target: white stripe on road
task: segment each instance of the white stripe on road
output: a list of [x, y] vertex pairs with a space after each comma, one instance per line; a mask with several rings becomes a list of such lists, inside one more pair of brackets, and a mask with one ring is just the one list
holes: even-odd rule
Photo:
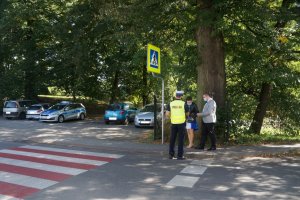
[[26, 148], [40, 150], [45, 150], [57, 152], [71, 153], [75, 154], [86, 155], [97, 156], [101, 157], [114, 158], [120, 158], [124, 156], [122, 155], [112, 154], [104, 153], [90, 152], [74, 150], [64, 149], [56, 148], [44, 147], [40, 146], [36, 146], [26, 145], [27, 146], [22, 146], [22, 148]]
[[3, 158], [0, 157], [0, 163], [5, 164], [21, 167], [25, 167], [35, 169], [53, 172], [66, 174], [69, 175], [77, 175], [87, 171], [87, 170], [72, 168], [59, 166], [46, 164], [34, 162], [18, 160], [17, 159]]
[[197, 175], [201, 175], [206, 171], [207, 167], [197, 166], [196, 166], [191, 165], [186, 167], [180, 172], [183, 173]]
[[13, 173], [5, 172], [0, 171], [0, 180], [3, 182], [20, 185], [22, 186], [34, 188], [39, 189], [43, 189], [58, 183], [58, 182], [34, 177], [23, 175]]
[[188, 176], [176, 175], [173, 179], [168, 182], [167, 185], [172, 186], [176, 186], [192, 188], [194, 185], [199, 179], [199, 177], [192, 177]]
[[22, 199], [11, 197], [12, 196], [1, 195], [0, 193], [0, 200], [20, 200]]
[[204, 159], [202, 160], [193, 160], [191, 164], [193, 165], [197, 165], [206, 166], [210, 165], [213, 161], [212, 159]]
[[99, 166], [103, 165], [109, 162], [91, 160], [78, 158], [73, 158], [69, 157], [52, 155], [37, 153], [27, 152], [12, 150], [0, 150], [1, 153], [5, 153], [17, 155], [28, 156], [38, 158], [42, 158], [56, 160], [60, 161], [78, 163], [83, 164], [87, 164]]

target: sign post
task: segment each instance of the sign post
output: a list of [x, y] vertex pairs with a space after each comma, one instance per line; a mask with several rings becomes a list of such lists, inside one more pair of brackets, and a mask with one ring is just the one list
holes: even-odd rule
[[161, 79], [162, 83], [162, 101], [161, 105], [162, 119], [162, 144], [164, 144], [164, 79], [160, 76], [159, 76], [161, 73], [161, 69], [160, 60], [161, 62], [160, 55], [160, 48], [150, 44], [148, 44], [147, 51], [147, 71], [151, 73], [152, 73], [153, 77]]

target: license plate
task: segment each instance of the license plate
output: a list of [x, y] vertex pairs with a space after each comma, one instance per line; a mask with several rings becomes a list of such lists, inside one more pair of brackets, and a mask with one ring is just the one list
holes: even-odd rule
[[115, 117], [109, 117], [109, 120], [117, 120], [117, 118]]
[[6, 112], [6, 114], [11, 114], [11, 112]]
[[140, 121], [141, 124], [150, 124], [150, 122], [148, 121]]

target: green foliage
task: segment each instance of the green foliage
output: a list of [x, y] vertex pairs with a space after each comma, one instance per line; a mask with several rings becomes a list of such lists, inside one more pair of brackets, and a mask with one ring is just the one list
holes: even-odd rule
[[300, 135], [293, 136], [289, 135], [279, 134], [281, 135], [263, 134], [258, 135], [250, 134], [239, 134], [241, 135], [233, 136], [231, 137], [229, 143], [230, 144], [247, 145], [251, 145], [270, 144], [288, 144], [299, 143], [300, 141]]
[[267, 82], [273, 84], [273, 90], [267, 113], [267, 121], [276, 119], [280, 125], [279, 131], [296, 135], [300, 129], [299, 119], [300, 93], [300, 50], [299, 9], [295, 0], [249, 1], [230, 1], [213, 0], [213, 9], [208, 12], [200, 12], [196, 1], [175, 0], [132, 0], [120, 1], [88, 0], [84, 1], [72, 0], [61, 1], [55, 0], [29, 0], [25, 1], [11, 0], [1, 0], [0, 6], [0, 98], [35, 98], [39, 94], [48, 94], [48, 86], [73, 97], [81, 96], [106, 101], [112, 100], [113, 97], [119, 100], [129, 100], [138, 103], [150, 103], [154, 94], [160, 98], [160, 81], [145, 73], [146, 47], [149, 42], [162, 48], [162, 72], [166, 85], [166, 100], [170, 101], [176, 88], [184, 90], [187, 95], [196, 96], [198, 73], [196, 69], [198, 57], [195, 35], [197, 24], [214, 26], [215, 34], [222, 34], [225, 42], [227, 90], [227, 107], [223, 110], [218, 110], [219, 122], [231, 120], [231, 132], [238, 134], [245, 133], [249, 126], [258, 103], [262, 83]]

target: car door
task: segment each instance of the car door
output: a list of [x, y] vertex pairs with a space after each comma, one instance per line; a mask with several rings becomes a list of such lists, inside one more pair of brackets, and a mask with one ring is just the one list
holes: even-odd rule
[[65, 107], [64, 110], [63, 115], [66, 120], [72, 119], [72, 109], [71, 105], [69, 105]]

